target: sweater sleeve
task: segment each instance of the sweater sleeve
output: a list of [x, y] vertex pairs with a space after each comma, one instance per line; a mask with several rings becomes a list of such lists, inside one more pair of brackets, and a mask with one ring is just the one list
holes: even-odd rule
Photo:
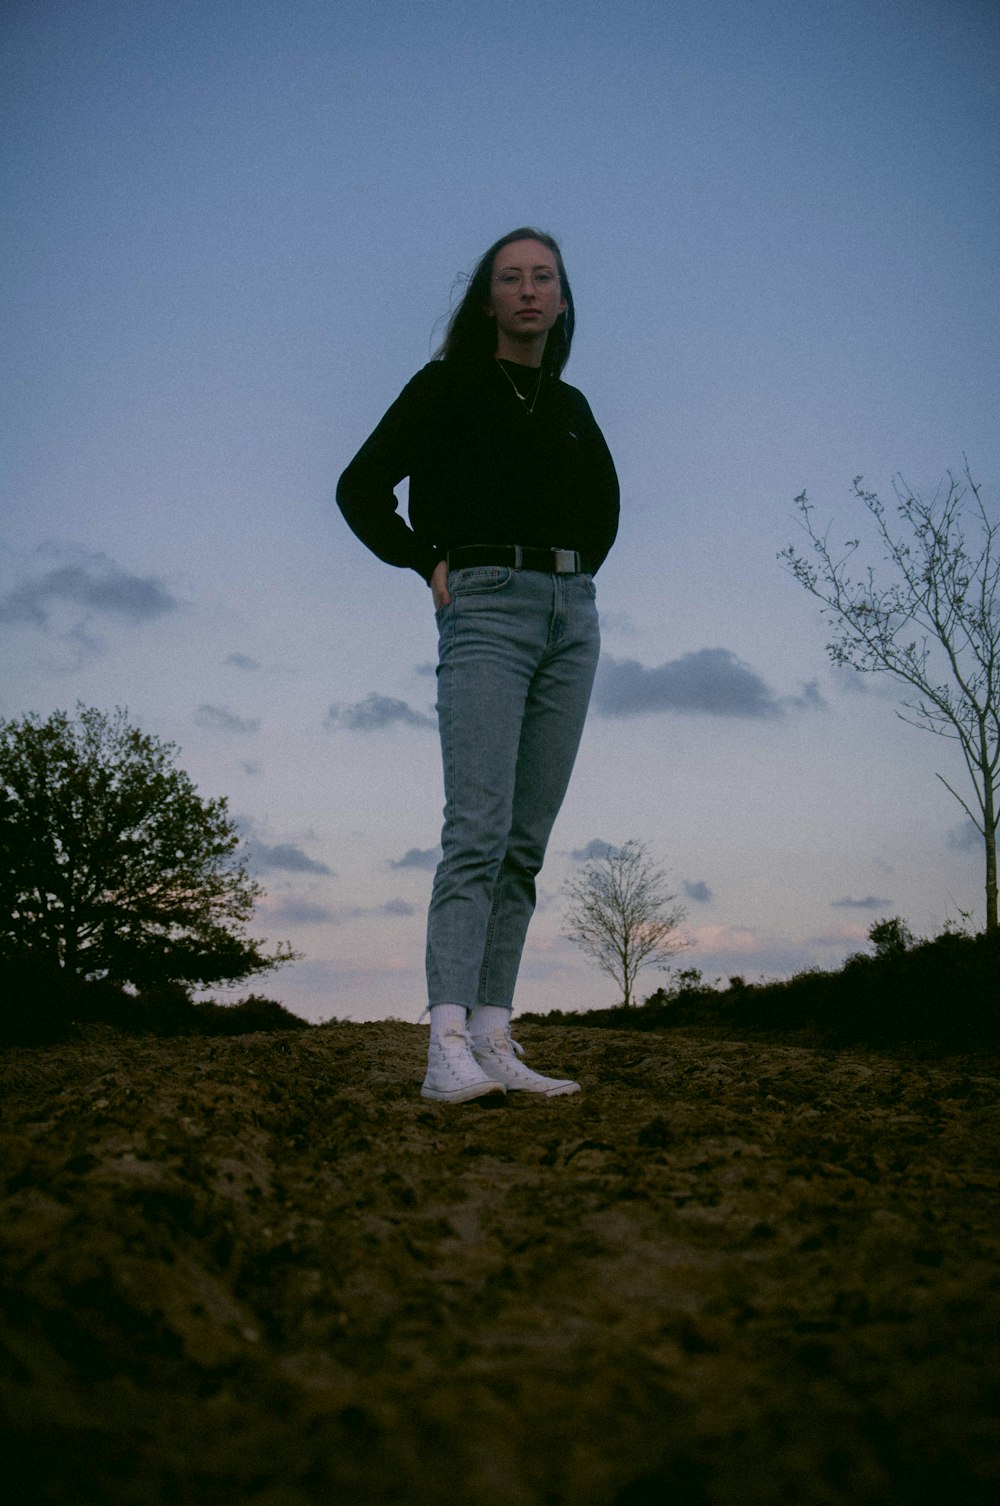
[[336, 500], [351, 530], [377, 557], [394, 566], [413, 569], [427, 582], [438, 562], [438, 552], [430, 542], [418, 538], [399, 512], [394, 488], [410, 474], [422, 440], [426, 438], [428, 393], [433, 381], [432, 367], [426, 367], [412, 378], [344, 471], [337, 486]]
[[592, 529], [588, 552], [588, 562], [591, 574], [596, 574], [610, 551], [618, 532], [620, 505], [620, 486], [613, 459], [604, 436], [583, 394], [575, 391], [586, 420], [584, 429], [587, 460], [586, 470], [589, 492]]

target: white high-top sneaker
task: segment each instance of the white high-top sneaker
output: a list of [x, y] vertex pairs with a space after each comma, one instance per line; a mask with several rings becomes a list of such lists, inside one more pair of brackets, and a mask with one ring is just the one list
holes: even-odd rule
[[549, 1096], [567, 1095], [580, 1091], [580, 1084], [571, 1080], [547, 1077], [528, 1068], [519, 1058], [523, 1056], [523, 1048], [511, 1038], [508, 1026], [496, 1028], [486, 1035], [472, 1035], [472, 1055], [482, 1070], [508, 1090], [519, 1090]]
[[443, 1102], [460, 1103], [488, 1095], [505, 1093], [506, 1089], [501, 1081], [485, 1072], [472, 1053], [467, 1029], [461, 1025], [448, 1023], [441, 1031], [432, 1034], [428, 1050], [428, 1068], [421, 1090], [421, 1097]]

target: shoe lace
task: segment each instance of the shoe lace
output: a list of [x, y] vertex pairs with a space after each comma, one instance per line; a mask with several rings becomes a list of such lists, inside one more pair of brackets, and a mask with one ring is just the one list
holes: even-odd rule
[[518, 1057], [523, 1058], [525, 1054], [524, 1048], [511, 1037], [509, 1027], [502, 1027], [489, 1034], [486, 1039], [491, 1046], [502, 1054], [507, 1051], [515, 1053]]
[[467, 1028], [456, 1025], [445, 1028], [435, 1039], [433, 1044], [446, 1055], [457, 1047], [471, 1049], [472, 1039]]

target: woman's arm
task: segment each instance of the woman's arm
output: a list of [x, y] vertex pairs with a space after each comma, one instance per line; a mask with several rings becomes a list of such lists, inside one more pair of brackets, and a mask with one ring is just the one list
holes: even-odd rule
[[448, 589], [448, 568], [447, 561], [443, 560], [436, 565], [429, 582], [431, 588], [435, 611], [449, 604], [451, 599]]
[[438, 551], [417, 537], [399, 512], [394, 489], [410, 472], [426, 435], [431, 416], [426, 395], [433, 382], [426, 367], [410, 381], [344, 471], [337, 486], [336, 500], [350, 528], [373, 553], [391, 565], [414, 569], [429, 584], [439, 562]]
[[596, 574], [614, 543], [618, 529], [620, 505], [620, 487], [613, 459], [603, 434], [583, 394], [576, 392], [582, 410], [580, 430], [584, 444], [586, 488], [585, 506], [588, 524], [588, 563], [592, 574]]

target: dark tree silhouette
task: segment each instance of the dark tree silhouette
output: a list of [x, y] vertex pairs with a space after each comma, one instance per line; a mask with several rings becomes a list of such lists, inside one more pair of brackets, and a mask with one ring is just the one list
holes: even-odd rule
[[900, 956], [917, 945], [917, 939], [905, 920], [898, 916], [892, 916], [874, 922], [869, 926], [867, 935], [874, 949], [875, 956], [880, 958]]
[[284, 943], [270, 954], [244, 932], [262, 888], [249, 876], [225, 799], [202, 799], [188, 776], [174, 765], [175, 749], [127, 724], [126, 714], [79, 707], [75, 721], [59, 710], [43, 721], [36, 716], [0, 723], [0, 960], [17, 965], [30, 958], [57, 967], [69, 977], [148, 986], [173, 981], [196, 984], [239, 980], [271, 969], [294, 955]]

